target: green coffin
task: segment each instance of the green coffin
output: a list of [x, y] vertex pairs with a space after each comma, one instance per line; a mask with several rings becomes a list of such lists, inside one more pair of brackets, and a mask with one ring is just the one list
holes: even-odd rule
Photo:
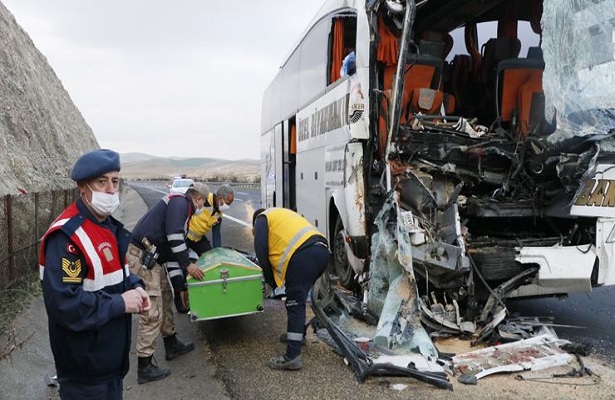
[[236, 251], [224, 248], [215, 248], [205, 253], [197, 260], [196, 265], [206, 274], [201, 282], [189, 276], [187, 280], [191, 321], [197, 321], [224, 318], [245, 315], [263, 311], [262, 271], [260, 267], [244, 257]]

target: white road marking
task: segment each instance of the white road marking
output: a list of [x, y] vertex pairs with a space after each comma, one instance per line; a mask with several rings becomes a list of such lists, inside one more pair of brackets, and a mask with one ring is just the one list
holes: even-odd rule
[[242, 225], [246, 227], [251, 227], [251, 224], [244, 221], [240, 220], [225, 213], [223, 216], [223, 219], [230, 219], [230, 220]]

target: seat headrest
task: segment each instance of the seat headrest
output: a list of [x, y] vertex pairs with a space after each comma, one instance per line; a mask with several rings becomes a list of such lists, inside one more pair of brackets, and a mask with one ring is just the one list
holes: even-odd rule
[[538, 59], [542, 60], [543, 58], [543, 53], [541, 48], [537, 46], [533, 47], [529, 47], [528, 49], [527, 56], [528, 59]]
[[447, 32], [431, 31], [424, 31], [421, 35], [421, 41], [424, 40], [432, 42], [441, 42], [443, 45], [441, 54], [436, 56], [444, 60], [450, 52], [453, 46], [453, 39], [451, 35]]
[[419, 48], [419, 54], [423, 55], [427, 55], [442, 59], [444, 51], [445, 46], [445, 42], [425, 40], [421, 39], [418, 46]]
[[505, 37], [501, 38], [489, 39], [494, 41], [494, 53], [495, 59], [500, 60], [511, 58], [515, 58], [518, 56], [520, 49], [520, 41], [515, 38], [510, 38]]

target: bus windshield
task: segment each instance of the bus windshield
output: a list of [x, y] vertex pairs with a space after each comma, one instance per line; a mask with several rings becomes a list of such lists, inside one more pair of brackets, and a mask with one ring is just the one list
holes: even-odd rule
[[552, 1], [544, 1], [544, 8], [542, 20], [543, 32], [543, 41], [542, 45], [545, 62], [543, 82], [546, 106], [545, 110], [547, 120], [557, 115], [558, 134], [565, 137], [574, 135], [579, 136], [600, 132], [607, 132], [613, 128], [613, 118], [615, 114], [615, 9], [611, 1], [600, 1], [584, 0], [572, 2]]

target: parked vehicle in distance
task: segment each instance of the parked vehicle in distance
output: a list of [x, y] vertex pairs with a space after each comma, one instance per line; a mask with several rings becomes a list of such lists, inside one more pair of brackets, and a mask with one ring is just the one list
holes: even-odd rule
[[169, 193], [173, 194], [174, 193], [184, 194], [187, 190], [187, 189], [193, 185], [194, 185], [194, 181], [192, 179], [186, 178], [181, 178], [179, 179], [175, 179], [172, 184], [169, 188]]

